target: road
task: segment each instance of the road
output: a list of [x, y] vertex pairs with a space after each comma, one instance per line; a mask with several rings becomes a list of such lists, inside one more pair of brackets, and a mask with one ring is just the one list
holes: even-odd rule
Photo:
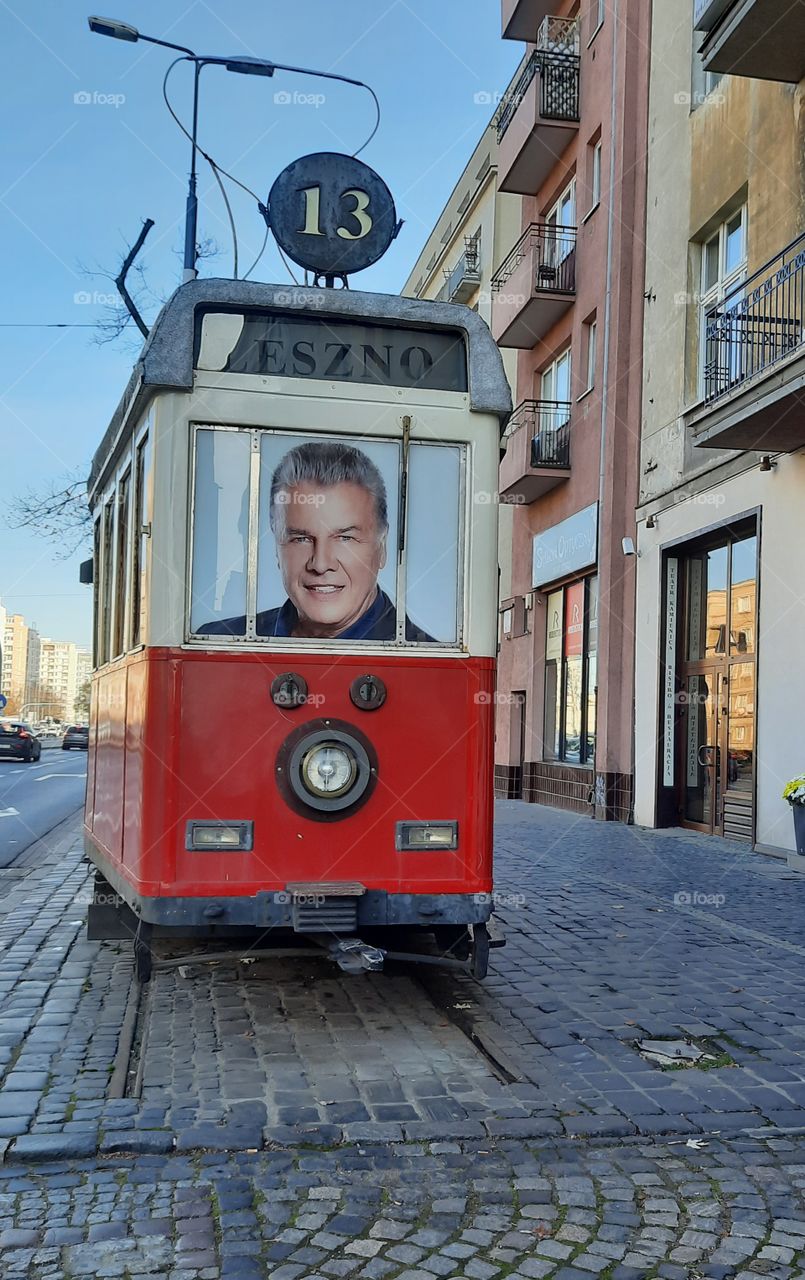
[[43, 751], [40, 761], [34, 765], [14, 760], [0, 760], [0, 868], [9, 866], [36, 840], [40, 838], [83, 804], [86, 782], [87, 752], [74, 750], [67, 752], [57, 748]]

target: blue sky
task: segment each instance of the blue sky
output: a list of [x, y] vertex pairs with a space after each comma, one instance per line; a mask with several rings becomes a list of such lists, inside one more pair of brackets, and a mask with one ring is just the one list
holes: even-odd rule
[[[0, 88], [5, 124], [0, 185], [4, 285], [0, 305], [0, 482], [5, 500], [76, 470], [83, 474], [125, 384], [138, 344], [133, 337], [104, 347], [92, 345], [92, 327], [62, 329], [12, 326], [59, 322], [90, 327], [102, 314], [112, 283], [83, 275], [82, 268], [115, 267], [147, 216], [156, 220], [142, 258], [155, 294], [165, 297], [178, 284], [189, 146], [168, 115], [161, 98], [162, 78], [172, 56], [167, 50], [91, 35], [84, 6], [72, 0], [0, 0], [0, 15], [5, 71]], [[386, 179], [406, 226], [383, 260], [353, 279], [353, 287], [398, 292], [492, 110], [475, 97], [503, 90], [517, 64], [523, 46], [500, 40], [500, 0], [349, 0], [337, 5], [330, 0], [228, 0], [227, 5], [196, 1], [165, 6], [153, 0], [98, 0], [103, 11], [148, 33], [214, 55], [243, 53], [337, 72], [372, 83], [383, 107], [380, 131], [361, 157]], [[293, 158], [315, 150], [354, 151], [368, 135], [375, 117], [369, 94], [351, 87], [278, 73], [273, 80], [235, 75], [214, 67], [203, 71], [199, 139], [217, 161], [265, 198], [274, 176]], [[58, 550], [31, 533], [0, 526], [0, 599], [52, 637], [90, 642], [90, 591], [77, 585], [78, 555], [59, 560]], [[221, 256], [202, 264], [202, 275], [232, 275], [231, 240], [220, 195], [206, 167], [200, 172], [200, 235], [216, 239]], [[243, 269], [258, 254], [264, 227], [253, 201], [237, 192], [233, 197]], [[180, 64], [171, 78], [171, 95], [179, 116], [188, 117], [190, 68]], [[289, 276], [271, 245], [252, 278], [284, 282]], [[324, 102], [275, 103], [274, 94], [324, 95]]]

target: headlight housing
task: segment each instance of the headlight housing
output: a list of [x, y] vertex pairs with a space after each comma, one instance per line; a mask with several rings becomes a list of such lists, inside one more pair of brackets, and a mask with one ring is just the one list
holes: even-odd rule
[[347, 793], [353, 787], [358, 771], [358, 765], [354, 754], [346, 744], [330, 741], [325, 741], [312, 746], [303, 757], [301, 763], [301, 776], [303, 784], [315, 797], [338, 797]]
[[347, 723], [338, 720], [322, 719], [299, 727], [284, 742], [277, 757], [276, 772], [278, 786], [286, 801], [297, 811], [321, 820], [335, 819], [368, 799], [377, 777], [377, 759], [372, 746], [362, 733]]

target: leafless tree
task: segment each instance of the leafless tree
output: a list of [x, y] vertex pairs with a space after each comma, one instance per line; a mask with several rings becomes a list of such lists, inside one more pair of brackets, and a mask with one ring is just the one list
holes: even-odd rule
[[56, 559], [67, 559], [81, 548], [91, 549], [92, 523], [88, 505], [85, 474], [90, 470], [87, 465], [83, 477], [79, 472], [69, 473], [37, 489], [31, 488], [21, 495], [10, 500], [5, 521], [12, 528], [19, 529], [28, 528], [54, 545]]
[[[4, 521], [11, 528], [28, 529], [54, 544], [56, 559], [67, 559], [80, 549], [91, 550], [92, 522], [87, 502], [86, 475], [90, 469], [88, 465], [84, 470], [66, 474], [38, 488], [32, 488], [8, 502]], [[86, 276], [105, 279], [113, 283], [121, 299], [120, 303], [107, 305], [106, 312], [97, 323], [92, 342], [103, 345], [139, 331], [136, 342], [131, 344], [138, 350], [149, 331], [149, 324], [143, 317], [144, 312], [154, 317], [166, 299], [150, 287], [144, 267], [136, 259], [154, 222], [146, 219], [135, 242], [127, 251], [118, 270], [81, 268]], [[197, 261], [214, 259], [220, 252], [217, 242], [210, 238], [200, 241], [197, 250]]]

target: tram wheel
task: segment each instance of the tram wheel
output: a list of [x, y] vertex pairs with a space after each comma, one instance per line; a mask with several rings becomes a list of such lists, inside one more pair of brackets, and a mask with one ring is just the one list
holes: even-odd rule
[[487, 976], [489, 959], [490, 945], [489, 933], [486, 924], [474, 924], [473, 929], [473, 937], [471, 963], [471, 973], [476, 980], [481, 981]]
[[453, 958], [464, 961], [469, 958], [471, 947], [471, 941], [468, 929], [464, 926], [443, 925], [434, 927], [433, 932], [437, 947], [444, 953]]
[[137, 980], [144, 984], [150, 981], [153, 968], [153, 960], [151, 946], [151, 925], [141, 920], [138, 925], [134, 940], [134, 969]]

